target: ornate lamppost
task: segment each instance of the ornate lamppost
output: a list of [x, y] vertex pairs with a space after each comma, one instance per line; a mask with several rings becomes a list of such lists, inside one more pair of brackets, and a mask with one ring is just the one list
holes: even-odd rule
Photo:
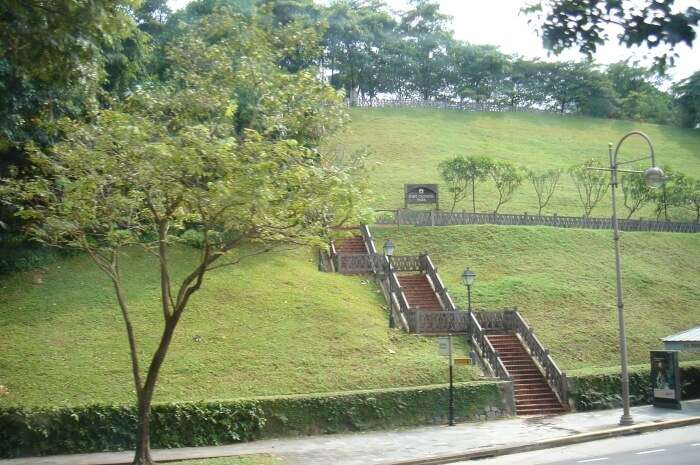
[[472, 310], [471, 287], [475, 279], [476, 275], [473, 271], [466, 267], [462, 275], [463, 282], [467, 288], [468, 292], [468, 321], [467, 325], [468, 333], [468, 337], [471, 337], [471, 316]]
[[[383, 245], [383, 250], [384, 254], [387, 258], [386, 266], [391, 267], [391, 257], [393, 254], [395, 248], [393, 242], [388, 238]], [[396, 323], [394, 318], [393, 311], [390, 303], [389, 308], [389, 322], [390, 328], [395, 328]], [[385, 277], [387, 272], [390, 270], [385, 270]]]
[[[643, 173], [647, 185], [652, 188], [657, 188], [663, 185], [665, 178], [663, 170], [656, 166], [653, 146], [648, 136], [640, 131], [632, 131], [622, 137], [613, 151], [613, 144], [609, 143], [608, 147], [610, 168], [590, 168], [593, 169], [609, 171], [611, 176], [612, 218], [616, 279], [616, 293], [619, 328], [619, 337], [621, 364], [621, 377], [623, 408], [623, 413], [620, 420], [620, 425], [632, 425], [634, 421], [630, 413], [629, 382], [628, 370], [627, 347], [625, 332], [623, 294], [621, 276], [620, 238], [616, 206], [616, 190], [618, 182], [617, 177], [618, 172], [635, 173]], [[643, 157], [633, 160], [622, 162], [617, 161], [618, 153], [622, 143], [632, 136], [639, 136], [648, 144], [649, 154]], [[620, 165], [642, 161], [647, 159], [651, 160], [651, 166], [643, 171], [618, 169]]]

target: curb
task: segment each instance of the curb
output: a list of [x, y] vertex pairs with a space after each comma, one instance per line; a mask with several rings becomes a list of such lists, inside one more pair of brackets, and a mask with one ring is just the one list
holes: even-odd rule
[[623, 436], [700, 424], [700, 416], [659, 422], [647, 423], [586, 433], [511, 446], [473, 449], [468, 452], [435, 456], [419, 459], [413, 459], [395, 462], [385, 462], [380, 465], [438, 465], [486, 458], [558, 447], [609, 438]]

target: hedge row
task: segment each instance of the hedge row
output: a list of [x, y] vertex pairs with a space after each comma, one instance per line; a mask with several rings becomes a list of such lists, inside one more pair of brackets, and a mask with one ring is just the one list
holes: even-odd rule
[[[621, 407], [622, 403], [621, 396], [621, 385], [619, 372], [589, 375], [573, 376], [569, 377], [569, 398], [577, 411], [583, 411], [607, 409]], [[629, 372], [630, 401], [632, 405], [642, 405], [652, 403], [652, 392], [650, 376], [650, 369], [642, 369], [636, 368]], [[695, 365], [682, 365], [680, 370], [682, 393], [682, 399], [691, 399], [700, 398], [700, 367]]]
[[[158, 404], [154, 406], [151, 441], [154, 448], [166, 448], [223, 444], [269, 437], [303, 434], [329, 433], [426, 424], [446, 421], [448, 389], [445, 385], [413, 388], [393, 389], [324, 394], [256, 398], [230, 401]], [[0, 457], [128, 450], [135, 444], [136, 410], [133, 406], [92, 405], [68, 408], [12, 408], [0, 410]], [[501, 393], [505, 388], [504, 383], [490, 382], [486, 383], [461, 383], [455, 385], [455, 414], [458, 419], [477, 418], [489, 411], [509, 412]]]

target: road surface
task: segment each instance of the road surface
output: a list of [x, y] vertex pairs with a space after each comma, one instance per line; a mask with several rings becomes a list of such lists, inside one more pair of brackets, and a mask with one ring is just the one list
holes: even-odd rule
[[700, 465], [700, 425], [696, 425], [636, 435], [613, 438], [574, 445], [472, 461], [458, 462], [462, 465], [576, 465], [583, 464], [606, 465]]

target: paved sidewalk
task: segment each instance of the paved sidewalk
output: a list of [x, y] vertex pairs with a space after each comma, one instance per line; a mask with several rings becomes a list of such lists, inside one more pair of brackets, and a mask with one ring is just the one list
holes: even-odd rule
[[[603, 430], [617, 427], [621, 409], [567, 414], [556, 416], [528, 417], [473, 423], [461, 423], [454, 427], [436, 426], [400, 430], [319, 436], [290, 439], [266, 440], [223, 446], [173, 449], [154, 451], [154, 460], [172, 460], [267, 453], [281, 457], [286, 465], [378, 465], [410, 459], [467, 452], [471, 449], [488, 447], [509, 446]], [[129, 463], [132, 457], [131, 452], [83, 454], [0, 460], [0, 465], [103, 465]], [[634, 407], [631, 412], [637, 424], [649, 423], [693, 417], [700, 417], [700, 400], [683, 402], [683, 410], [658, 409], [650, 406]]]

